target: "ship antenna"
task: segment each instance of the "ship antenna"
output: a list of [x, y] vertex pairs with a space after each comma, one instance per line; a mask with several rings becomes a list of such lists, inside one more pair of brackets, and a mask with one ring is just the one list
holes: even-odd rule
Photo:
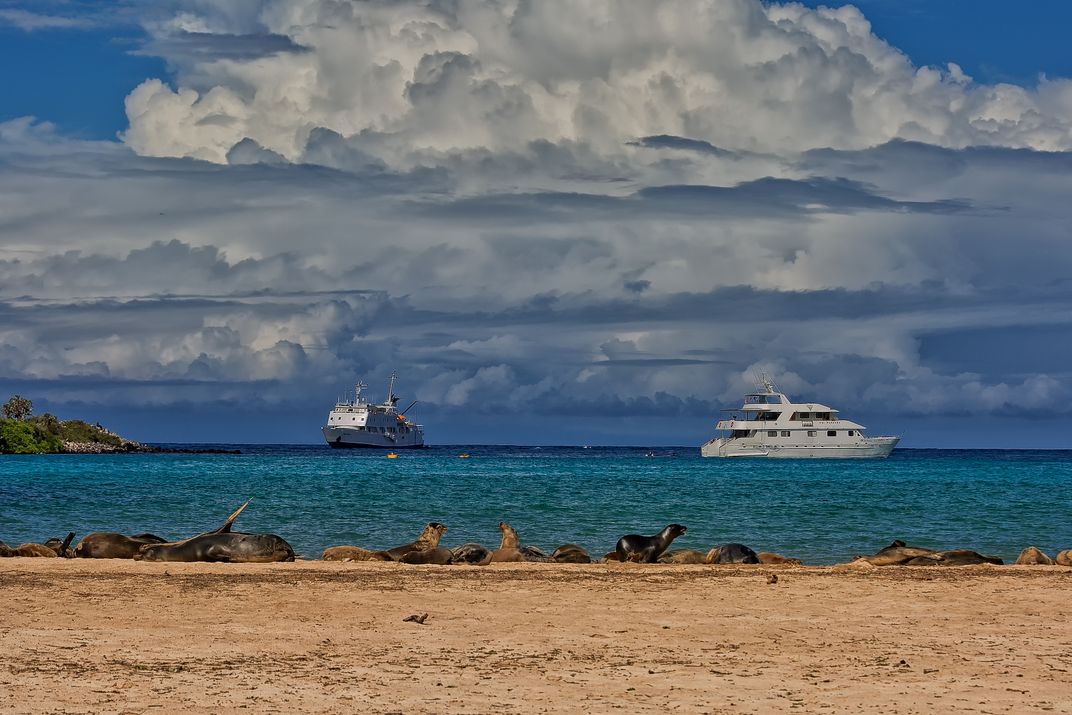
[[393, 391], [397, 375], [393, 370], [390, 375], [389, 382], [388, 394], [387, 403], [392, 404], [398, 399], [395, 396]]

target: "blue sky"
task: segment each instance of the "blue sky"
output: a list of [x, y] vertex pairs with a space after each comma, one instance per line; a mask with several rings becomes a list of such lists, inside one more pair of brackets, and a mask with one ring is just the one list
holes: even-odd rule
[[829, 402], [876, 431], [904, 434], [906, 446], [1072, 447], [1069, 193], [1072, 147], [1072, 63], [1061, 33], [1072, 18], [1068, 3], [933, 2], [869, 0], [838, 8], [733, 0], [690, 0], [658, 6], [625, 0], [607, 7], [547, 0], [507, 12], [500, 3], [336, 3], [325, 0], [170, 0], [159, 3], [0, 2], [0, 56], [5, 90], [0, 115], [0, 393], [20, 392], [62, 416], [90, 417], [143, 440], [311, 442], [329, 405], [359, 376], [376, 388], [395, 369], [434, 442], [697, 444], [709, 436], [719, 408], [734, 406], [755, 370], [767, 370], [792, 396]]

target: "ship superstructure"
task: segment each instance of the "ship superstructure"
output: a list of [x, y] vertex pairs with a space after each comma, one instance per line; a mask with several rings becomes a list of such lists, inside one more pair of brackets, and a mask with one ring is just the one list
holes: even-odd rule
[[405, 410], [399, 411], [397, 405], [399, 397], [394, 394], [396, 375], [392, 373], [389, 381], [387, 398], [383, 403], [373, 404], [364, 399], [362, 392], [368, 386], [360, 382], [355, 385], [354, 400], [341, 399], [330, 412], [327, 423], [322, 429], [325, 438], [329, 445], [338, 448], [380, 448], [395, 449], [424, 447], [423, 427], [407, 418], [405, 414], [416, 402], [411, 403]]
[[865, 436], [863, 425], [839, 417], [838, 410], [816, 403], [794, 403], [784, 394], [778, 391], [770, 377], [760, 376], [758, 392], [747, 395], [742, 406], [733, 410], [723, 410], [724, 415], [715, 427], [722, 433], [701, 446], [701, 454], [705, 457], [830, 458], [871, 458], [888, 457], [900, 439], [896, 436]]

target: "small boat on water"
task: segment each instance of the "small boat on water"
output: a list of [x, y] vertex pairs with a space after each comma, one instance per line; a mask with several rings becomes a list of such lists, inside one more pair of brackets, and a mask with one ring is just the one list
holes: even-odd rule
[[901, 437], [894, 436], [864, 436], [864, 426], [838, 417], [838, 410], [816, 403], [792, 403], [785, 394], [778, 391], [770, 378], [765, 375], [760, 378], [757, 392], [746, 396], [741, 408], [722, 411], [727, 414], [715, 426], [722, 433], [701, 446], [702, 457], [822, 458], [885, 458], [892, 452]]
[[[423, 426], [405, 417], [405, 413], [416, 404], [416, 399], [403, 411], [397, 409], [398, 396], [393, 393], [397, 374], [392, 373], [389, 382], [387, 399], [382, 403], [372, 404], [363, 399], [362, 392], [368, 385], [359, 382], [355, 387], [354, 401], [340, 400], [331, 411], [327, 423], [322, 429], [326, 442], [334, 448], [377, 448], [386, 449], [419, 448], [424, 446]], [[387, 457], [398, 457], [393, 452]]]

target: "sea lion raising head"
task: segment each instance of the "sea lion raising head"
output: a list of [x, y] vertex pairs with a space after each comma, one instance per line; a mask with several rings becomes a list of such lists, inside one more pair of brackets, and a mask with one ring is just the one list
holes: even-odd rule
[[412, 551], [422, 551], [437, 548], [442, 537], [448, 530], [444, 524], [437, 522], [430, 522], [426, 526], [418, 539], [413, 542], [375, 553], [373, 558], [383, 560], [398, 561], [406, 554]]
[[667, 549], [674, 539], [685, 534], [687, 530], [685, 526], [678, 524], [670, 524], [659, 533], [653, 536], [646, 536], [631, 534], [621, 537], [616, 544], [616, 551], [621, 561], [629, 561], [647, 563], [655, 563], [663, 552]]

